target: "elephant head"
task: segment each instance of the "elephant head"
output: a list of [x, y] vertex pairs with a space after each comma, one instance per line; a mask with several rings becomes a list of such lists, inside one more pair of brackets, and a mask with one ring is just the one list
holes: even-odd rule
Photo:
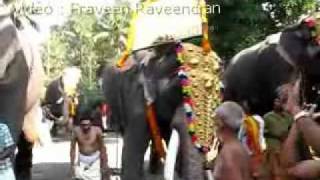
[[[111, 111], [111, 126], [118, 124], [123, 134], [124, 139], [123, 158], [123, 167], [127, 169], [123, 174], [123, 179], [141, 179], [142, 170], [143, 156], [151, 138], [150, 137], [154, 129], [150, 128], [148, 122], [149, 109], [150, 105], [153, 107], [156, 118], [156, 123], [159, 127], [161, 136], [168, 142], [173, 131], [173, 135], [178, 134], [178, 138], [173, 137], [173, 139], [179, 139], [179, 143], [172, 142], [170, 146], [176, 150], [170, 150], [168, 160], [172, 158], [175, 163], [176, 157], [172, 153], [179, 152], [181, 157], [179, 161], [181, 163], [180, 174], [187, 179], [203, 179], [203, 165], [204, 159], [202, 155], [194, 145], [191, 137], [188, 131], [188, 124], [186, 118], [186, 112], [184, 108], [184, 96], [181, 76], [178, 76], [182, 69], [182, 63], [179, 59], [177, 51], [183, 43], [179, 43], [169, 37], [165, 37], [157, 40], [151, 48], [134, 52], [129, 57], [126, 62], [132, 66], [121, 69], [112, 67], [108, 67], [104, 70], [103, 77], [103, 87], [106, 103], [110, 105]], [[198, 83], [199, 87], [203, 87], [200, 97], [206, 100], [211, 99], [210, 96], [206, 97], [202, 95], [207, 88], [211, 89], [216, 83], [211, 76], [212, 72], [212, 68], [211, 64], [206, 66], [206, 59], [203, 58], [203, 48], [188, 44], [183, 52], [187, 55], [194, 54], [194, 58], [188, 58], [187, 63], [195, 69], [200, 70], [203, 65], [208, 72], [201, 72]], [[204, 103], [198, 106], [206, 108], [211, 102], [208, 104]], [[192, 76], [197, 73], [193, 71], [191, 72]], [[209, 59], [213, 59], [210, 53]], [[174, 163], [168, 163], [173, 165]]]
[[[181, 78], [182, 69], [187, 68], [187, 72], [190, 82], [191, 93], [189, 98], [193, 100], [194, 105], [192, 108], [194, 115], [198, 120], [195, 126], [197, 131], [193, 133], [203, 140], [196, 141], [196, 143], [211, 145], [213, 136], [211, 129], [213, 130], [213, 121], [211, 118], [212, 109], [220, 102], [215, 101], [219, 99], [217, 92], [219, 79], [219, 59], [213, 51], [208, 54], [204, 54], [202, 48], [188, 43], [167, 43], [169, 44], [160, 45], [152, 50], [154, 54], [145, 64], [144, 75], [147, 83], [154, 83], [151, 85], [146, 85], [147, 89], [155, 93], [150, 93], [156, 107], [158, 121], [161, 127], [166, 127], [160, 123], [172, 125], [165, 129], [164, 134], [169, 132], [171, 136], [168, 148], [165, 166], [165, 178], [170, 180], [173, 176], [174, 167], [177, 159], [177, 154], [180, 154], [180, 162], [183, 163], [180, 170], [182, 177], [188, 179], [204, 179], [204, 174], [203, 167], [205, 159], [202, 153], [202, 147], [196, 146], [192, 140], [196, 136], [189, 134], [191, 130], [185, 113], [190, 113], [187, 107], [185, 92], [184, 83]], [[185, 58], [181, 61], [178, 48], [183, 48], [181, 56]], [[203, 135], [200, 131], [205, 132]]]
[[240, 103], [247, 102], [250, 109], [251, 113], [257, 113], [262, 115], [272, 109], [274, 99], [276, 95], [276, 88], [284, 84], [302, 77], [303, 81], [302, 87], [304, 97], [303, 101], [312, 102], [317, 95], [311, 90], [314, 85], [319, 84], [320, 74], [318, 70], [320, 66], [319, 24], [320, 20], [314, 15], [303, 19], [297, 23], [287, 27], [282, 31], [276, 34], [269, 36], [263, 41], [243, 50], [234, 56], [227, 67], [223, 76], [224, 88], [224, 100], [231, 100]]
[[76, 67], [68, 67], [64, 69], [62, 74], [59, 78], [52, 81], [47, 87], [44, 101], [42, 105], [46, 107], [48, 119], [57, 120], [63, 116], [64, 122], [66, 123], [69, 117], [75, 117], [76, 107], [78, 103], [78, 87], [81, 77], [81, 70]]
[[313, 14], [313, 15], [303, 18], [296, 24], [286, 27], [282, 32], [280, 36], [279, 43], [288, 54], [289, 57], [298, 68], [305, 68], [308, 75], [319, 75], [318, 68], [320, 64], [319, 57], [320, 59], [320, 14]]

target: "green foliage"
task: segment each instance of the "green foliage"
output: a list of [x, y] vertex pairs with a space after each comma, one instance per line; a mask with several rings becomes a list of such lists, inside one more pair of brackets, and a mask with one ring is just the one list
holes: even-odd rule
[[[92, 96], [97, 94], [97, 82], [96, 71], [100, 65], [108, 63], [114, 63], [118, 58], [120, 54], [119, 40], [121, 35], [121, 31], [128, 27], [130, 16], [129, 12], [126, 14], [108, 14], [106, 13], [100, 16], [90, 13], [77, 14], [75, 13], [70, 15], [65, 23], [61, 26], [52, 27], [50, 38], [46, 44], [45, 44], [43, 53], [45, 71], [47, 75], [47, 83], [58, 77], [66, 66], [79, 66], [82, 72], [82, 77], [80, 85], [81, 89], [83, 95], [93, 98]], [[118, 2], [121, 7], [129, 4], [125, 2]]]
[[280, 31], [285, 26], [296, 22], [301, 15], [315, 10], [316, 6], [316, 0], [208, 0], [208, 5], [220, 5], [221, 13], [210, 14], [209, 19], [211, 40], [215, 49], [222, 58], [228, 60], [238, 52], [243, 49], [252, 45], [264, 39], [268, 35]]
[[[97, 89], [97, 81], [95, 73], [100, 64], [113, 63], [117, 60], [124, 48], [120, 45], [121, 38], [128, 29], [131, 12], [116, 13], [98, 15], [92, 14], [75, 14], [71, 15], [63, 26], [53, 27], [50, 39], [44, 47], [44, 65], [49, 81], [59, 76], [64, 68], [71, 65], [76, 65], [80, 67], [82, 71], [82, 77], [81, 86], [85, 95], [91, 96]], [[295, 22], [303, 14], [314, 10], [316, 6], [316, 0], [208, 0], [208, 4], [220, 5], [221, 9], [221, 13], [216, 12], [209, 15], [210, 37], [214, 48], [223, 59], [229, 59], [241, 50], [254, 44], [264, 39], [267, 35], [277, 32], [287, 25]], [[116, 1], [116, 5], [120, 7], [129, 6], [128, 1]], [[196, 44], [200, 44], [199, 38]]]

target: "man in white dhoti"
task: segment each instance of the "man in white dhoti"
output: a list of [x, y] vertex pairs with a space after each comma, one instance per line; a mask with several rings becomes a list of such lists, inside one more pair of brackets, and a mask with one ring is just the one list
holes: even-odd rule
[[[109, 170], [107, 165], [107, 161], [106, 148], [103, 141], [103, 134], [100, 128], [92, 125], [91, 121], [92, 117], [90, 112], [81, 114], [79, 120], [81, 125], [74, 127], [73, 134], [71, 144], [70, 154], [71, 160], [71, 170], [73, 178], [84, 180], [109, 180], [110, 178]], [[77, 143], [79, 152], [78, 161], [79, 162], [75, 163], [76, 151], [76, 147]]]

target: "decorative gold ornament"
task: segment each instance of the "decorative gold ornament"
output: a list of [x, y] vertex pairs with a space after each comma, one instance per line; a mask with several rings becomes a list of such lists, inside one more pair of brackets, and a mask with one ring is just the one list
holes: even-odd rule
[[211, 51], [207, 54], [208, 53], [203, 53], [202, 47], [196, 46], [192, 44], [188, 43], [182, 43], [184, 50], [182, 53], [185, 66], [189, 67], [188, 74], [190, 78], [191, 84], [191, 97], [194, 103], [193, 111], [194, 111], [196, 121], [195, 128], [195, 133], [198, 138], [198, 142], [202, 145], [209, 146], [213, 143], [212, 139], [214, 135], [214, 123], [213, 112], [216, 107], [220, 104], [219, 93], [220, 88], [219, 87], [221, 70], [219, 65], [220, 59], [215, 52]]

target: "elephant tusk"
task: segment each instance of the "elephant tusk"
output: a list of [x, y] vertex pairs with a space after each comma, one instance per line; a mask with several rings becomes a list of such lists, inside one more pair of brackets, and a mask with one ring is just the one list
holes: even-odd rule
[[175, 129], [173, 129], [172, 132], [169, 143], [168, 148], [167, 154], [164, 167], [164, 179], [167, 180], [172, 180], [174, 179], [175, 165], [177, 157], [178, 149], [179, 149], [180, 139], [178, 131]]
[[[162, 139], [162, 144], [164, 149], [165, 155], [168, 151], [168, 148], [166, 143], [164, 139]], [[163, 165], [165, 162], [165, 157], [161, 157], [160, 160], [160, 161]]]
[[209, 180], [214, 180], [213, 175], [211, 170], [207, 170], [205, 171], [206, 175], [206, 179]]

